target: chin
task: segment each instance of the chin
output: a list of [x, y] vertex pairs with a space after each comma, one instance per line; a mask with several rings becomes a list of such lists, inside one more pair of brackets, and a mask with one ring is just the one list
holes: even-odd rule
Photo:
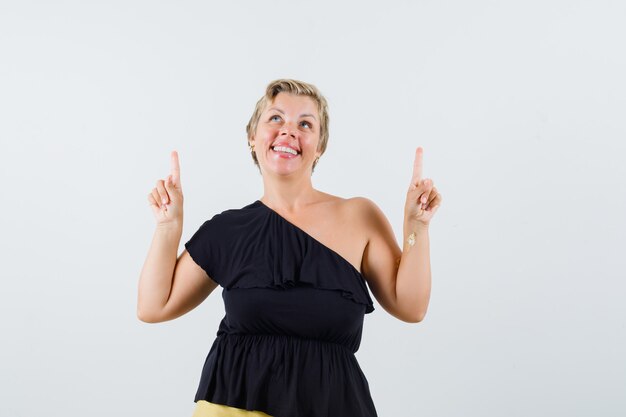
[[283, 166], [277, 167], [278, 166], [273, 166], [271, 167], [267, 167], [264, 172], [266, 173], [270, 173], [276, 175], [282, 176], [286, 176], [297, 173], [298, 171], [299, 170], [293, 168]]

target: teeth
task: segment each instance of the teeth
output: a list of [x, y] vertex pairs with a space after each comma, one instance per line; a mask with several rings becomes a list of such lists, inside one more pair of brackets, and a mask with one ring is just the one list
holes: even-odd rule
[[275, 146], [273, 149], [276, 151], [287, 152], [295, 155], [299, 154], [295, 150], [288, 147], [280, 146]]

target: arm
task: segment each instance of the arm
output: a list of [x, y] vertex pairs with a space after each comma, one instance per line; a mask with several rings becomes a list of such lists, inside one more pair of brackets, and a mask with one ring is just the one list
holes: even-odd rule
[[366, 199], [360, 199], [362, 217], [366, 221], [365, 227], [369, 232], [368, 239], [362, 262], [362, 269], [375, 297], [384, 309], [397, 318], [406, 322], [415, 323], [420, 322], [425, 316], [429, 304], [431, 289], [430, 249], [429, 238], [429, 223], [443, 200], [433, 185], [432, 180], [421, 180], [422, 148], [417, 148], [413, 175], [407, 196], [403, 232], [403, 250], [398, 247], [391, 225], [380, 209], [372, 202]]
[[192, 310], [205, 300], [218, 284], [209, 278], [205, 271], [195, 263], [185, 249], [177, 260], [176, 255], [183, 227], [164, 225], [157, 226], [147, 258], [145, 262], [140, 276], [138, 292], [137, 312], [138, 318], [142, 321], [150, 323], [162, 322], [176, 318]]
[[171, 174], [166, 181], [158, 180], [157, 185], [148, 196], [151, 207], [157, 221], [157, 225], [150, 248], [139, 279], [137, 309], [137, 316], [141, 321], [153, 323], [174, 319], [197, 307], [218, 285], [209, 278], [205, 271], [193, 261], [186, 249], [177, 260], [176, 256], [182, 233], [183, 215], [183, 198], [180, 180], [180, 168], [177, 151], [172, 151], [171, 156]]
[[419, 232], [415, 232], [415, 242], [413, 246], [409, 246], [406, 242], [409, 234], [418, 229], [405, 221], [404, 233], [405, 237], [403, 250], [398, 247], [391, 225], [383, 213], [374, 203], [361, 197], [360, 202], [361, 206], [360, 211], [363, 215], [369, 235], [362, 262], [362, 271], [374, 296], [382, 307], [393, 316], [405, 322], [416, 323], [424, 318], [429, 302], [431, 287], [431, 281], [428, 228], [419, 228]]

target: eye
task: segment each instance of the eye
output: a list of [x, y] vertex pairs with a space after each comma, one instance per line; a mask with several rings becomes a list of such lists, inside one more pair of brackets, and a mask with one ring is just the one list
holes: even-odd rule
[[281, 119], [282, 118], [278, 115], [275, 115], [271, 116], [269, 120], [272, 121], [280, 121]]
[[306, 121], [302, 121], [301, 124], [302, 126], [310, 129], [311, 127], [312, 129], [312, 124], [310, 122]]

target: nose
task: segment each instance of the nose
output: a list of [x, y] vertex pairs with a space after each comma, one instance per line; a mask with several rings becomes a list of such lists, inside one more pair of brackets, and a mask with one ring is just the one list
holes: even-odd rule
[[279, 132], [281, 136], [288, 135], [294, 138], [296, 137], [296, 134], [297, 130], [293, 127], [291, 123], [285, 122], [281, 127]]

